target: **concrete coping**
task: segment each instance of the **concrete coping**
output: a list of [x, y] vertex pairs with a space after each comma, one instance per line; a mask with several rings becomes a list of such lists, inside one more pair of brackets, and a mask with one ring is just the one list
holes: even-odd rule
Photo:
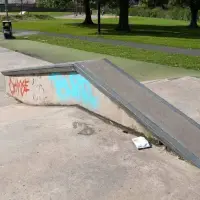
[[[64, 73], [77, 73], [77, 72], [74, 66], [75, 64], [76, 63], [84, 62], [83, 61], [77, 61], [76, 62], [72, 62], [62, 63], [46, 65], [42, 66], [38, 66], [29, 68], [28, 67], [22, 68], [13, 69], [9, 70], [5, 70], [1, 72], [4, 76], [19, 76], [32, 75], [36, 75], [52, 73], [57, 73], [61, 72]], [[88, 62], [92, 60], [86, 60], [88, 61], [84, 61], [85, 62]]]

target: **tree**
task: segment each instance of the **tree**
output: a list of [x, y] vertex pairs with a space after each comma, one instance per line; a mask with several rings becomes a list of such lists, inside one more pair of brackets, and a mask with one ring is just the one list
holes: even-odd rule
[[119, 22], [117, 28], [117, 30], [121, 31], [125, 31], [129, 32], [130, 31], [129, 22], [129, 0], [119, 0], [119, 10], [120, 8], [119, 17]]
[[163, 5], [168, 3], [168, 0], [140, 0], [140, 5], [151, 8], [160, 7], [158, 6], [163, 6]]
[[94, 24], [92, 20], [91, 14], [90, 1], [91, 0], [83, 0], [85, 15], [85, 19], [83, 23], [83, 24], [92, 25]]
[[38, 7], [51, 8], [59, 9], [63, 10], [68, 8], [69, 3], [73, 2], [71, 1], [73, 0], [37, 0], [36, 3]]
[[193, 28], [197, 28], [198, 26], [197, 22], [198, 20], [198, 11], [200, 8], [200, 1], [198, 0], [190, 0], [189, 4], [191, 12], [191, 18], [190, 27]]
[[[123, 31], [128, 32], [130, 31], [129, 22], [129, 0], [101, 0], [101, 3], [105, 5], [106, 4], [107, 4], [109, 8], [115, 8], [113, 9], [119, 8], [119, 21], [116, 29], [119, 31]], [[135, 0], [137, 1], [139, 0]]]
[[198, 11], [200, 8], [200, 0], [169, 0], [169, 4], [173, 6], [179, 6], [184, 7], [189, 6], [191, 13], [191, 18], [190, 25], [188, 25], [192, 28], [197, 28], [198, 26], [197, 22], [198, 20]]

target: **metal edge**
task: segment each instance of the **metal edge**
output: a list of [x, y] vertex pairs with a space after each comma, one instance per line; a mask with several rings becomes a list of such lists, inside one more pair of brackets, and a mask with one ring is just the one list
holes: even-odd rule
[[9, 70], [5, 70], [1, 72], [3, 75], [8, 76], [24, 75], [39, 74], [55, 72], [55, 71], [58, 72], [62, 71], [63, 72], [75, 72], [75, 70], [73, 66], [73, 63], [61, 63], [57, 64], [53, 64], [41, 66], [34, 67], [28, 68], [13, 69]]
[[[77, 61], [75, 62], [68, 62], [64, 63], [52, 64], [41, 66], [34, 67], [28, 68], [27, 67], [23, 68], [13, 69], [9, 70], [5, 70], [1, 72], [4, 76], [12, 76], [23, 75], [21, 76], [28, 75], [37, 75], [46, 73], [65, 72], [76, 72], [74, 68], [74, 63], [77, 63], [82, 62], [84, 61]], [[86, 60], [85, 62], [90, 62], [94, 60], [92, 60]]]
[[118, 67], [111, 62], [107, 59], [103, 59], [103, 60], [111, 65], [121, 73], [125, 75], [128, 78], [133, 81], [144, 89], [151, 95], [152, 95], [156, 98], [158, 99], [163, 103], [169, 107], [175, 112], [176, 112], [180, 115], [184, 117], [191, 123], [199, 129], [200, 129], [200, 124], [199, 124], [191, 118], [185, 114], [177, 108], [158, 95], [148, 88], [143, 84], [138, 81], [133, 77], [127, 73], [122, 69]]
[[74, 67], [75, 67], [76, 71], [82, 75], [87, 79], [96, 87], [113, 101], [119, 105], [135, 118], [141, 124], [150, 131], [151, 131], [153, 135], [160, 139], [167, 146], [168, 146], [179, 155], [185, 159], [189, 161], [199, 168], [200, 168], [200, 159], [186, 148], [183, 144], [164, 131], [158, 126], [143, 114], [134, 107], [128, 103], [128, 102], [123, 99], [115, 92], [104, 82], [100, 81], [97, 76], [95, 76], [89, 71], [85, 69], [83, 65], [80, 64], [82, 63], [75, 63]]

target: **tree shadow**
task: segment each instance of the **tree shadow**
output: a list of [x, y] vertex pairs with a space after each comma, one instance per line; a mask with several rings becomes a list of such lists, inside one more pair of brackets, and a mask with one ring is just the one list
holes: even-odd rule
[[[101, 36], [105, 35], [110, 36], [114, 35], [115, 36], [145, 36], [162, 37], [181, 38], [186, 39], [190, 38], [191, 39], [200, 39], [200, 30], [199, 28], [195, 29], [192, 29], [188, 26], [175, 26], [171, 25], [167, 26], [161, 25], [137, 25], [139, 24], [134, 25], [130, 25], [131, 29], [131, 32], [122, 32], [116, 31], [116, 24], [102, 24], [101, 27]], [[69, 25], [76, 26], [86, 28], [96, 29], [98, 28], [97, 24], [89, 25], [80, 24], [76, 23], [77, 24], [71, 24]], [[90, 33], [89, 35], [96, 35], [95, 31], [94, 33]]]

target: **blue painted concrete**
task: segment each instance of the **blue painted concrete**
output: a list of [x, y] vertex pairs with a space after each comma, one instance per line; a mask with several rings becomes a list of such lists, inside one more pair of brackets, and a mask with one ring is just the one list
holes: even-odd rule
[[56, 74], [51, 74], [49, 77], [49, 79], [53, 82], [56, 92], [56, 94], [60, 101], [64, 101], [73, 100], [78, 101], [76, 102], [82, 104], [85, 106], [93, 109], [97, 109], [99, 105], [99, 101], [97, 97], [95, 96], [94, 95], [92, 91], [92, 87], [91, 83], [82, 76], [79, 74], [64, 75]]

